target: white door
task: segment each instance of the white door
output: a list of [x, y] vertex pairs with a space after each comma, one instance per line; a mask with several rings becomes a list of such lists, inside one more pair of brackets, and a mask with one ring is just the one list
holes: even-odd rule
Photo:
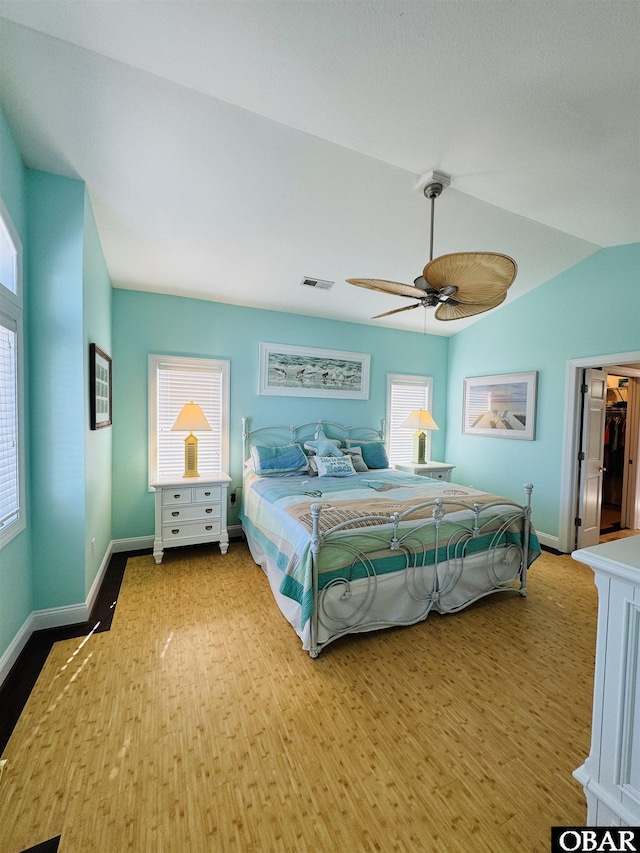
[[640, 529], [640, 523], [640, 377], [629, 377], [626, 428], [626, 435], [621, 523], [622, 528]]
[[607, 374], [601, 369], [586, 369], [584, 373], [583, 394], [583, 409], [578, 510], [577, 543], [578, 548], [590, 547], [599, 543], [602, 493], [604, 442], [606, 411]]

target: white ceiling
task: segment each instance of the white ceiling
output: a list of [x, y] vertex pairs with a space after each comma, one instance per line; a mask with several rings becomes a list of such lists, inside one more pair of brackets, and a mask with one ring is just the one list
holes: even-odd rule
[[[346, 277], [380, 277], [411, 283], [428, 259], [429, 204], [415, 188], [420, 176], [435, 169], [452, 175], [452, 184], [435, 204], [435, 255], [456, 251], [498, 251], [515, 257], [520, 270], [508, 298], [514, 299], [604, 246], [640, 241], [640, 4], [636, 2], [456, 0], [344, 0], [229, 2], [0, 0], [0, 97], [27, 166], [86, 180], [113, 285], [366, 323], [375, 314], [406, 304], [404, 299], [348, 286]], [[458, 331], [474, 320], [437, 323], [430, 308], [372, 322], [376, 325], [446, 334]], [[298, 285], [305, 275], [336, 281], [331, 291], [315, 291]]]

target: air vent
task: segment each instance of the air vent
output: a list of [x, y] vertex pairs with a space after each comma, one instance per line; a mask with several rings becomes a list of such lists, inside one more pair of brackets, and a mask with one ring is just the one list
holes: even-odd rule
[[325, 290], [329, 290], [333, 286], [334, 282], [330, 281], [307, 277], [304, 277], [300, 284], [304, 286]]

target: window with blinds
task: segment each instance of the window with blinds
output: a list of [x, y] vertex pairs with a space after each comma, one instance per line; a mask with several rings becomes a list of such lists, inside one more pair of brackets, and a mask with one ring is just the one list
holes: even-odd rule
[[[418, 376], [389, 374], [387, 380], [387, 411], [388, 453], [390, 462], [406, 462], [411, 460], [413, 452], [413, 440], [414, 430], [403, 428], [399, 425], [416, 409], [422, 408], [431, 411], [432, 378]], [[427, 458], [430, 458], [431, 444], [430, 432], [426, 432], [427, 441], [426, 448]]]
[[197, 432], [198, 444], [198, 468], [201, 476], [212, 475], [228, 470], [229, 392], [229, 362], [211, 359], [200, 359], [162, 356], [149, 356], [149, 414], [150, 434], [149, 439], [150, 457], [149, 462], [150, 482], [174, 477], [182, 478], [184, 471], [184, 432], [173, 432], [172, 428], [185, 403], [194, 402], [200, 405], [211, 427], [211, 431]]
[[0, 530], [17, 520], [19, 512], [19, 472], [18, 439], [17, 362], [16, 358], [17, 346], [17, 337], [15, 324], [0, 313]]
[[22, 247], [6, 208], [0, 198], [0, 547], [5, 544], [26, 526], [24, 503], [23, 417], [22, 398], [22, 308], [21, 263]]

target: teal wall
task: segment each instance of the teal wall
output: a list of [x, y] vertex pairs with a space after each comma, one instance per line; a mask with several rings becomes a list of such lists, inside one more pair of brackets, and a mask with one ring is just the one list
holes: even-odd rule
[[[110, 545], [112, 524], [111, 513], [112, 428], [90, 430], [89, 400], [85, 395], [84, 432], [85, 454], [85, 525], [84, 536], [85, 592], [88, 593], [99, 571], [102, 560]], [[107, 354], [111, 355], [111, 300], [112, 288], [89, 197], [85, 190], [84, 207], [83, 275], [83, 349], [84, 365], [83, 388], [89, 389], [89, 345], [94, 342]]]
[[80, 182], [29, 169], [27, 184], [29, 212], [29, 253], [30, 269], [27, 298], [31, 368], [29, 387], [32, 420], [31, 424], [32, 528], [38, 533], [33, 538], [33, 569], [36, 610], [82, 602], [85, 598], [84, 543], [85, 531], [84, 435], [85, 425], [83, 308], [82, 300], [83, 274], [84, 185]]
[[[522, 494], [522, 483], [529, 481], [534, 483], [534, 522], [539, 530], [552, 536], [558, 535], [567, 361], [574, 359], [640, 350], [640, 244], [630, 244], [601, 250], [543, 285], [502, 307], [452, 338], [449, 351], [446, 459], [458, 466], [455, 473], [460, 482], [471, 484], [514, 498]], [[463, 380], [468, 377], [527, 371], [538, 371], [537, 417], [535, 441], [509, 440], [465, 435], [461, 433]]]
[[[30, 525], [0, 550], [0, 657], [8, 647], [33, 610], [33, 585], [31, 573], [31, 555]], [[27, 219], [27, 208], [25, 186], [26, 172], [3, 111], [0, 106], [0, 194], [21, 239], [25, 257], [28, 249]], [[25, 400], [27, 427], [25, 434], [27, 445], [29, 432], [28, 427], [29, 415], [28, 400]], [[27, 487], [27, 525], [30, 521], [29, 502], [29, 491]], [[25, 278], [28, 272], [28, 262], [24, 257], [23, 274]], [[25, 369], [28, 373], [29, 362], [27, 353], [25, 359]], [[27, 482], [29, 472], [27, 451]]]
[[[22, 633], [34, 611], [83, 604], [111, 543], [111, 430], [89, 430], [88, 381], [88, 344], [93, 340], [109, 352], [111, 345], [111, 285], [88, 196], [83, 183], [25, 168], [3, 111], [0, 108], [0, 194], [22, 241], [24, 254], [25, 416], [27, 528], [0, 550], [0, 660]], [[95, 551], [90, 547], [93, 536], [96, 540]]]
[[[233, 479], [232, 488], [241, 484], [242, 459], [241, 418], [248, 415], [257, 424], [295, 424], [320, 418], [346, 424], [377, 425], [386, 415], [386, 385], [388, 372], [432, 376], [434, 380], [433, 412], [436, 422], [445, 421], [446, 399], [447, 338], [190, 299], [118, 289], [113, 292], [114, 402], [113, 457], [113, 540], [152, 534], [154, 529], [153, 496], [148, 489], [148, 354], [219, 358], [231, 361], [231, 416], [230, 473]], [[260, 341], [371, 353], [370, 398], [365, 401], [258, 396], [258, 354]], [[436, 459], [444, 453], [444, 431], [433, 433], [433, 454]], [[232, 524], [237, 520], [234, 512], [229, 519]]]

